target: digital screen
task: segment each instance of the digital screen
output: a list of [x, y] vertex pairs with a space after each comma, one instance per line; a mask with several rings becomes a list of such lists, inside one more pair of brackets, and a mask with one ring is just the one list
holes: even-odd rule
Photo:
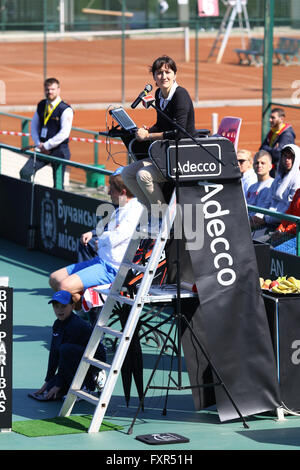
[[110, 110], [109, 112], [123, 129], [128, 131], [137, 129], [137, 126], [127, 113], [122, 107], [121, 107]]

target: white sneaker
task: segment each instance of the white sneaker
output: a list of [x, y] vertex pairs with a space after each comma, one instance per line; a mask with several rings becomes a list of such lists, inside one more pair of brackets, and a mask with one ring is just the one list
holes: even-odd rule
[[107, 378], [106, 373], [104, 370], [100, 370], [98, 374], [95, 379], [95, 384], [98, 391], [102, 391], [103, 388], [105, 384]]

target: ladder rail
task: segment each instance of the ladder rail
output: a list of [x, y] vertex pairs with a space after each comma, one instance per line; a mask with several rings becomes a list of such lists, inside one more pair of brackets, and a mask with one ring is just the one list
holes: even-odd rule
[[[160, 231], [153, 247], [151, 255], [146, 266], [142, 268], [144, 274], [134, 299], [130, 299], [131, 307], [125, 326], [121, 332], [110, 329], [107, 325], [116, 302], [128, 303], [128, 298], [120, 295], [128, 270], [132, 268], [132, 262], [140, 242], [143, 237], [142, 233], [136, 231], [129, 244], [118, 271], [109, 291], [104, 305], [98, 318], [67, 395], [58, 416], [69, 416], [78, 396], [97, 406], [95, 410], [88, 432], [98, 432], [117, 381], [125, 358], [146, 300], [158, 265], [176, 215], [176, 191], [174, 190], [169, 204], [163, 216]], [[100, 368], [104, 366], [108, 373], [106, 382], [98, 399], [82, 391], [82, 386], [90, 365]], [[118, 338], [118, 344], [111, 365], [102, 363], [93, 358], [104, 333], [110, 333]], [[144, 211], [140, 219], [144, 216]]]

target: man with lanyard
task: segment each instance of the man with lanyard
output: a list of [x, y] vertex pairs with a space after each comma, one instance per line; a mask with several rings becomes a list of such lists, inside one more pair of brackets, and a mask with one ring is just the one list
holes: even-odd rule
[[[39, 102], [31, 124], [31, 135], [37, 150], [44, 154], [51, 155], [61, 158], [70, 159], [70, 152], [68, 144], [73, 120], [73, 109], [60, 98], [60, 86], [59, 81], [55, 78], [47, 78], [44, 83], [44, 87], [46, 99]], [[20, 171], [20, 177], [25, 180], [30, 181], [33, 174], [49, 163], [38, 159], [36, 161], [31, 157]], [[52, 163], [54, 183], [58, 164]], [[65, 166], [63, 164], [62, 171], [62, 189], [63, 187]]]
[[273, 178], [277, 170], [278, 164], [280, 160], [281, 155], [281, 151], [284, 146], [288, 144], [293, 144], [295, 140], [295, 133], [291, 125], [284, 122], [285, 116], [285, 111], [281, 108], [273, 108], [271, 111], [269, 122], [270, 121], [271, 128], [260, 148], [260, 150], [265, 150], [272, 155], [272, 162], [273, 168], [270, 174]]

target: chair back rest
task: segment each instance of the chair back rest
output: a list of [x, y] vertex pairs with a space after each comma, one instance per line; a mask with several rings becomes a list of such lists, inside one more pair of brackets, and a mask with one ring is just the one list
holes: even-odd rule
[[237, 152], [240, 131], [242, 120], [242, 118], [228, 116], [223, 118], [219, 126], [217, 134], [228, 139], [232, 142]]
[[251, 38], [250, 41], [249, 49], [253, 51], [259, 52], [263, 52], [264, 46], [264, 40], [260, 38]]

